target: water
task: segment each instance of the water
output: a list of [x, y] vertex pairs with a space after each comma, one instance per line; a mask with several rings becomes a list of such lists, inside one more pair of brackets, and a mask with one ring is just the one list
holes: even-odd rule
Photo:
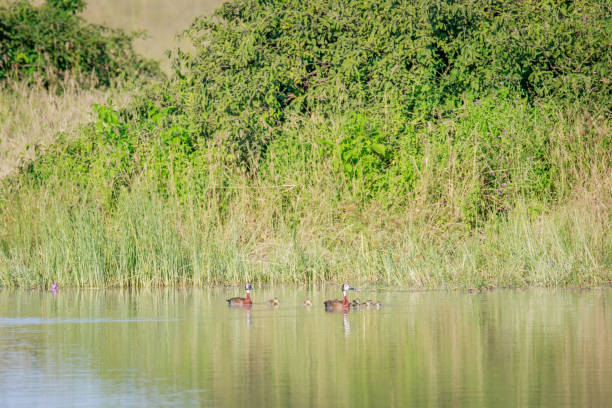
[[[336, 406], [341, 407], [470, 406], [607, 406], [612, 397], [612, 290], [598, 291], [497, 291], [481, 294], [458, 292], [363, 291], [348, 295], [382, 300], [383, 309], [351, 311], [347, 314], [324, 312], [323, 300], [337, 297], [338, 286], [315, 289], [293, 288], [257, 288], [253, 293], [255, 302], [278, 296], [281, 303], [277, 309], [256, 303], [250, 310], [228, 307], [224, 299], [241, 294], [239, 288], [120, 291], [81, 291], [62, 289], [56, 294], [36, 291], [0, 291], [0, 407], [63, 406], [97, 407], [120, 406], [199, 406], [232, 407], [244, 405], [278, 407]], [[314, 300], [311, 309], [301, 305], [307, 296]]]

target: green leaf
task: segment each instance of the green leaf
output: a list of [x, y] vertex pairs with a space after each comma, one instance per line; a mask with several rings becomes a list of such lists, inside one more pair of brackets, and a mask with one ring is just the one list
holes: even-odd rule
[[377, 143], [373, 143], [370, 147], [373, 152], [381, 156], [386, 156], [387, 149], [386, 148], [383, 144]]

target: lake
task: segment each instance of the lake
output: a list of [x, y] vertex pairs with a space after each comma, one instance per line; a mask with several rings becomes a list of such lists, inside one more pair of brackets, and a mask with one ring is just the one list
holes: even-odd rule
[[[316, 287], [256, 287], [252, 294], [255, 304], [249, 309], [227, 306], [226, 298], [245, 294], [241, 288], [131, 290], [71, 290], [62, 288], [56, 293], [21, 290], [0, 290], [0, 406], [14, 407], [203, 406], [219, 407], [256, 406], [302, 407], [545, 406], [607, 406], [612, 398], [612, 290], [501, 290], [482, 293], [452, 292], [421, 292], [365, 288], [349, 293], [349, 298], [377, 299], [384, 303], [380, 310], [369, 309], [351, 310], [347, 313], [325, 313], [322, 301], [340, 296], [338, 285]], [[276, 308], [258, 303], [278, 295], [280, 306]], [[301, 304], [306, 297], [313, 299], [312, 308]]]

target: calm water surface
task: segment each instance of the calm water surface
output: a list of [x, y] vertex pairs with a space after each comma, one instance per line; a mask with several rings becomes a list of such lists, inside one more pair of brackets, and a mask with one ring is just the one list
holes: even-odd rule
[[[103, 407], [116, 406], [200, 406], [233, 407], [243, 405], [277, 407], [538, 406], [608, 406], [612, 398], [612, 290], [596, 291], [498, 291], [481, 294], [457, 292], [362, 291], [349, 295], [382, 300], [382, 310], [352, 310], [347, 314], [325, 312], [321, 301], [338, 296], [338, 286], [316, 288], [257, 288], [253, 293], [255, 302], [278, 296], [282, 305], [276, 309], [257, 303], [249, 310], [228, 307], [225, 298], [241, 294], [239, 288], [174, 290], [106, 291], [81, 291], [62, 289], [56, 294], [33, 291], [0, 291], [0, 407], [60, 406]], [[301, 305], [307, 296], [314, 300], [311, 309]]]

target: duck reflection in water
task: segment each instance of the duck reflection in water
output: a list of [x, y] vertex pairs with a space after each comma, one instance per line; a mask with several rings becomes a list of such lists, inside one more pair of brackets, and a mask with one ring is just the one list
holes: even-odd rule
[[348, 317], [348, 312], [345, 312], [343, 318], [343, 324], [345, 336], [348, 336], [350, 333], [351, 328], [350, 327], [350, 323]]
[[250, 327], [252, 323], [251, 314], [251, 310], [252, 306], [251, 305], [247, 305], [243, 307], [245, 309], [246, 315], [246, 322], [247, 328], [251, 328]]

